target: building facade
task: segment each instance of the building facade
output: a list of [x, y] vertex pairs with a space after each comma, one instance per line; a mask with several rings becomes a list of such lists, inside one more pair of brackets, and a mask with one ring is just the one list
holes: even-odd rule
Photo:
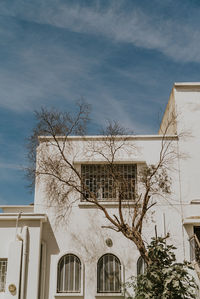
[[[51, 186], [52, 194], [46, 192], [46, 182], [41, 178], [36, 181], [34, 206], [1, 206], [0, 225], [0, 298], [32, 299], [77, 298], [93, 299], [98, 298], [126, 298], [122, 286], [132, 275], [137, 276], [138, 271], [142, 271], [143, 264], [136, 246], [119, 232], [104, 227], [109, 225], [101, 210], [93, 203], [83, 200], [82, 196], [74, 190], [69, 191], [69, 205], [61, 199], [57, 200]], [[145, 221], [143, 231], [144, 240], [148, 242], [155, 233], [155, 224], [157, 229], [157, 234], [163, 236], [170, 232], [169, 242], [177, 247], [176, 256], [179, 261], [192, 260], [195, 264], [194, 275], [198, 282], [199, 269], [198, 262], [198, 238], [200, 238], [200, 192], [199, 188], [200, 168], [200, 83], [175, 83], [161, 124], [159, 133], [155, 135], [128, 136], [125, 142], [126, 150], [119, 150], [116, 157], [115, 161], [122, 178], [127, 177], [129, 183], [127, 193], [130, 199], [130, 209], [134, 202], [134, 190], [139, 187], [137, 178], [144, 164], [156, 164], [159, 158], [165, 130], [172, 113], [177, 115], [176, 122], [168, 129], [166, 137], [172, 146], [177, 157], [170, 162], [171, 193], [169, 197], [156, 197], [156, 204]], [[111, 178], [107, 174], [106, 164], [102, 154], [107, 150], [103, 146], [106, 136], [86, 136], [84, 137], [68, 137], [67, 141], [70, 145], [69, 157], [91, 192], [96, 192], [99, 201], [113, 215], [118, 213], [117, 191], [113, 189]], [[54, 152], [53, 143], [50, 137], [41, 137], [39, 147], [43, 149], [48, 145], [48, 152]], [[96, 151], [91, 154], [90, 149], [96, 145], [101, 148], [101, 153]], [[117, 136], [115, 142], [120, 145], [121, 137]], [[38, 162], [39, 164], [41, 151], [38, 150]]]

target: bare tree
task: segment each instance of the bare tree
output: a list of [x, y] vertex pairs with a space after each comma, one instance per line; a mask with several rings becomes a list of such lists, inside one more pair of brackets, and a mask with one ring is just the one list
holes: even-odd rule
[[[103, 226], [121, 233], [126, 237], [133, 242], [148, 265], [150, 261], [143, 237], [142, 232], [144, 220], [147, 216], [150, 209], [156, 204], [155, 195], [165, 195], [170, 193], [170, 179], [168, 175], [168, 168], [170, 163], [177, 158], [177, 152], [173, 145], [175, 137], [173, 138], [167, 135], [170, 128], [175, 125], [176, 118], [172, 113], [168, 123], [165, 127], [161, 138], [160, 151], [157, 163], [153, 165], [144, 165], [141, 171], [137, 175], [137, 182], [141, 187], [137, 189], [136, 182], [136, 170], [133, 165], [128, 176], [123, 175], [122, 170], [122, 164], [118, 164], [119, 156], [122, 152], [131, 153], [138, 150], [127, 131], [120, 126], [117, 122], [110, 122], [102, 135], [91, 141], [85, 136], [87, 123], [89, 119], [89, 106], [83, 102], [78, 104], [78, 112], [73, 116], [68, 113], [51, 110], [42, 109], [36, 113], [37, 124], [33, 132], [33, 135], [29, 138], [28, 147], [29, 152], [28, 156], [31, 163], [27, 170], [28, 176], [34, 186], [34, 179], [44, 181], [49, 201], [52, 205], [55, 200], [57, 205], [64, 214], [76, 198], [70, 194], [79, 194], [79, 198], [98, 207], [104, 214], [109, 224]], [[81, 135], [80, 140], [84, 141], [87, 146], [83, 149], [92, 162], [97, 155], [104, 163], [96, 167], [96, 172], [101, 172], [101, 166], [103, 168], [104, 175], [109, 183], [109, 189], [106, 184], [99, 181], [92, 185], [88, 181], [87, 175], [77, 167], [75, 161], [79, 152], [74, 147], [72, 135]], [[114, 197], [117, 203], [116, 213], [112, 214], [101, 199], [100, 193], [103, 187], [107, 198]], [[36, 159], [36, 149], [37, 151], [37, 162]]]

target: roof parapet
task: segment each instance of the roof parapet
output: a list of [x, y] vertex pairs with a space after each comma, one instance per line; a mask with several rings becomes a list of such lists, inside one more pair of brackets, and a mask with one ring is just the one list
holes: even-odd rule
[[[160, 140], [164, 137], [166, 139], [177, 139], [177, 135], [165, 135], [167, 136], [161, 135], [120, 135], [118, 136], [114, 136], [115, 140], [123, 140], [123, 139], [128, 141], [133, 140]], [[84, 136], [56, 136], [57, 140], [62, 140], [60, 141], [67, 139], [65, 140], [76, 141], [101, 141], [105, 140], [109, 138], [109, 136], [97, 135], [92, 136], [88, 135]], [[51, 136], [38, 136], [39, 142], [46, 142], [51, 140], [52, 142], [53, 137]]]
[[191, 88], [195, 88], [194, 87], [196, 88], [200, 88], [200, 82], [175, 82], [173, 87], [176, 88], [180, 88], [178, 87], [183, 88], [189, 88], [187, 89]]

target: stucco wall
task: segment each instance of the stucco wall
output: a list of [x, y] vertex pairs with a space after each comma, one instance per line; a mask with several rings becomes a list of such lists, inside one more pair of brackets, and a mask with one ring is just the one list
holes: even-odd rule
[[[190, 259], [188, 238], [193, 234], [193, 225], [200, 225], [197, 221], [183, 226], [184, 219], [200, 215], [200, 205], [190, 204], [191, 200], [200, 198], [199, 189], [200, 166], [199, 168], [200, 136], [200, 91], [199, 87], [194, 90], [182, 88], [176, 86], [172, 92], [163, 123], [165, 122], [169, 114], [173, 111], [177, 114], [177, 127], [173, 127], [169, 133], [176, 133], [180, 136], [178, 141], [174, 139], [173, 143], [174, 149], [178, 151], [179, 155], [179, 159], [173, 161], [173, 165], [168, 167], [173, 170], [168, 174], [172, 177], [171, 194], [168, 198], [157, 198], [158, 203], [153, 212], [144, 226], [144, 237], [147, 242], [155, 233], [154, 229], [157, 225], [158, 236], [170, 232], [169, 244], [171, 242], [178, 248], [176, 252], [178, 260]], [[50, 224], [46, 224], [43, 233], [43, 238], [47, 243], [47, 259], [49, 262], [49, 274], [46, 280], [47, 291], [46, 295], [46, 299], [50, 299], [56, 293], [56, 269], [58, 260], [61, 255], [70, 252], [78, 255], [81, 259], [84, 265], [84, 294], [86, 299], [94, 299], [96, 292], [96, 267], [97, 261], [104, 253], [111, 252], [117, 255], [124, 266], [124, 282], [132, 275], [136, 275], [136, 264], [139, 254], [134, 244], [116, 232], [101, 227], [106, 224], [105, 218], [100, 211], [95, 208], [83, 206], [79, 205], [80, 196], [74, 195], [77, 200], [67, 215], [65, 221], [59, 226], [55, 221], [54, 208], [46, 206], [46, 197], [44, 191], [44, 187], [40, 181], [36, 189], [35, 207], [35, 211], [40, 212], [46, 212], [49, 216]], [[138, 136], [130, 141], [133, 150], [128, 153], [120, 152], [117, 158], [120, 162], [142, 163], [153, 164], [158, 160], [160, 150], [161, 142], [157, 137], [150, 136], [146, 138]], [[71, 139], [72, 157], [77, 166], [83, 163], [102, 162], [101, 157], [97, 155], [91, 155], [88, 150], [88, 141], [84, 141]], [[113, 241], [113, 245], [111, 248], [107, 247], [105, 241], [109, 236]], [[48, 231], [51, 230], [52, 238], [47, 239]], [[93, 142], [91, 138], [89, 142]], [[115, 209], [112, 213], [116, 213]]]
[[[16, 233], [19, 234], [23, 231], [23, 227], [28, 226], [28, 252], [27, 256], [26, 279], [26, 298], [32, 299], [36, 299], [38, 295], [37, 292], [38, 292], [39, 266], [40, 241], [40, 221], [31, 221], [19, 220], [18, 224], [18, 228], [16, 230], [16, 220], [4, 220], [0, 219], [0, 238], [1, 242], [0, 249], [0, 258], [8, 258], [10, 249], [16, 245], [12, 242], [23, 243], [16, 238]], [[8, 268], [6, 290], [5, 294], [1, 294], [2, 298], [15, 298], [15, 296], [10, 294], [8, 290], [8, 284], [16, 282], [8, 277], [13, 277], [13, 273], [16, 273], [16, 275], [20, 275], [21, 269], [15, 269], [22, 266], [18, 262], [19, 256], [17, 248], [16, 250], [12, 250], [12, 260], [15, 260], [14, 256], [16, 252], [16, 265], [14, 262], [11, 266], [11, 259], [8, 259]], [[14, 219], [14, 213], [13, 216]]]
[[[27, 287], [27, 299], [37, 299], [39, 269], [40, 247], [40, 239], [46, 244], [46, 256], [44, 262], [45, 281], [44, 288], [44, 299], [63, 298], [71, 298], [66, 295], [56, 294], [57, 274], [57, 264], [61, 256], [67, 253], [73, 253], [81, 259], [83, 275], [82, 283], [83, 297], [87, 299], [94, 299], [97, 294], [97, 261], [104, 253], [113, 253], [120, 259], [122, 266], [122, 281], [125, 282], [132, 275], [136, 275], [136, 265], [139, 253], [134, 244], [119, 233], [101, 227], [109, 224], [100, 210], [93, 206], [81, 202], [80, 195], [72, 192], [69, 199], [73, 205], [56, 206], [56, 200], [50, 201], [45, 191], [45, 182], [41, 179], [36, 182], [34, 213], [46, 213], [48, 217], [48, 222], [44, 223], [42, 229], [39, 221], [20, 221], [20, 227], [27, 225], [29, 229], [30, 243], [28, 264]], [[164, 236], [167, 232], [171, 233], [168, 243], [172, 243], [178, 248], [176, 252], [178, 260], [189, 259], [189, 244], [188, 239], [193, 233], [193, 225], [200, 226], [200, 194], [199, 187], [200, 169], [199, 165], [200, 141], [200, 87], [196, 85], [182, 85], [175, 84], [162, 124], [164, 126], [171, 111], [175, 111], [177, 115], [177, 126], [173, 127], [170, 133], [177, 133], [179, 137], [178, 141], [174, 136], [170, 139], [175, 151], [180, 154], [179, 158], [173, 160], [173, 165], [169, 165], [169, 175], [172, 179], [171, 194], [167, 197], [157, 197], [157, 204], [153, 209], [145, 223], [143, 231], [145, 241], [149, 242], [150, 238], [155, 235], [155, 224], [159, 235]], [[126, 163], [136, 163], [139, 169], [143, 163], [152, 164], [158, 162], [162, 138], [161, 136], [131, 136], [127, 143], [128, 151], [121, 150], [117, 157], [117, 162]], [[104, 163], [102, 156], [91, 152], [91, 145], [102, 144], [101, 137], [90, 137], [84, 138], [72, 137], [66, 149], [68, 156], [79, 170], [81, 163]], [[0, 248], [0, 257], [7, 257], [10, 241], [15, 239], [15, 231], [16, 221], [0, 221], [0, 237], [3, 242]], [[107, 208], [112, 214], [117, 213], [117, 207], [112, 204]], [[48, 139], [43, 138], [38, 152], [48, 144]], [[113, 247], [108, 247], [105, 242], [107, 238], [112, 238]], [[48, 151], [53, 152], [55, 147], [49, 146]], [[58, 217], [58, 211], [62, 217]], [[118, 298], [114, 294], [112, 298]], [[191, 204], [191, 200], [196, 203]]]
[[[81, 260], [84, 267], [84, 298], [90, 299], [94, 299], [97, 294], [97, 260], [104, 254], [109, 252], [115, 254], [120, 260], [123, 266], [122, 282], [127, 281], [129, 277], [136, 274], [136, 264], [139, 257], [139, 253], [134, 244], [119, 233], [101, 227], [109, 224], [100, 210], [91, 205], [88, 205], [80, 202], [80, 196], [75, 193], [71, 194], [71, 197], [76, 200], [66, 213], [64, 218], [56, 221], [57, 208], [52, 203], [48, 205], [48, 200], [42, 180], [40, 180], [36, 189], [35, 205], [34, 207], [36, 212], [47, 213], [50, 221], [44, 225], [42, 239], [47, 243], [47, 262], [46, 293], [45, 298], [49, 299], [56, 295], [56, 285], [57, 281], [56, 274], [58, 261], [61, 256], [67, 253], [75, 253]], [[172, 193], [168, 199], [157, 198], [158, 204], [152, 212], [144, 225], [144, 238], [148, 243], [152, 236], [155, 236], [155, 224], [157, 227], [158, 235], [164, 235], [169, 231], [171, 235], [169, 242], [172, 241], [174, 245], [178, 247], [177, 254], [180, 261], [184, 258], [183, 245], [182, 220], [180, 205], [179, 182], [179, 176], [177, 171], [169, 173], [172, 178]], [[128, 163], [138, 163], [138, 170], [143, 163], [152, 164], [158, 162], [162, 138], [158, 136], [140, 137], [128, 140], [131, 150], [120, 152], [117, 158], [117, 162]], [[92, 139], [88, 141], [76, 140], [72, 139], [70, 145], [73, 154], [71, 157], [78, 168], [81, 163], [99, 163], [104, 161], [100, 155], [92, 155], [88, 150], [88, 146], [91, 146]], [[110, 206], [108, 209], [111, 214], [117, 214], [117, 206]], [[105, 242], [107, 238], [112, 238], [113, 245], [110, 249]], [[172, 139], [172, 143], [175, 149], [177, 145], [176, 138]], [[173, 161], [173, 166], [178, 167], [178, 161]], [[171, 207], [169, 201], [175, 206]], [[188, 243], [186, 238], [184, 242]], [[114, 294], [112, 298], [116, 297]]]

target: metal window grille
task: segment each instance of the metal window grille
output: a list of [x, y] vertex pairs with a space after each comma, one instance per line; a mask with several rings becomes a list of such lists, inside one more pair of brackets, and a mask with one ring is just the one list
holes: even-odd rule
[[0, 292], [5, 292], [6, 279], [7, 269], [7, 259], [0, 259]]
[[147, 266], [143, 258], [141, 256], [138, 258], [137, 265], [137, 275], [145, 274], [144, 273]]
[[196, 261], [199, 265], [200, 267], [200, 243], [198, 238], [195, 233], [189, 240], [190, 244], [190, 258], [191, 262]]
[[133, 200], [135, 197], [136, 173], [136, 164], [116, 164], [112, 165], [106, 164], [85, 164], [81, 165], [82, 187], [86, 198], [91, 198], [93, 195], [100, 200], [118, 200], [120, 195], [122, 200]]
[[97, 265], [97, 292], [100, 293], [120, 293], [121, 291], [121, 265], [119, 260], [115, 255], [111, 254], [106, 254], [100, 258]]
[[193, 237], [189, 240], [190, 244], [190, 260], [191, 262], [195, 261], [196, 257], [195, 258], [196, 245], [195, 238]]
[[81, 264], [80, 259], [76, 256], [72, 254], [67, 254], [61, 258], [58, 264], [58, 269], [57, 292], [62, 293], [77, 293], [81, 291]]

